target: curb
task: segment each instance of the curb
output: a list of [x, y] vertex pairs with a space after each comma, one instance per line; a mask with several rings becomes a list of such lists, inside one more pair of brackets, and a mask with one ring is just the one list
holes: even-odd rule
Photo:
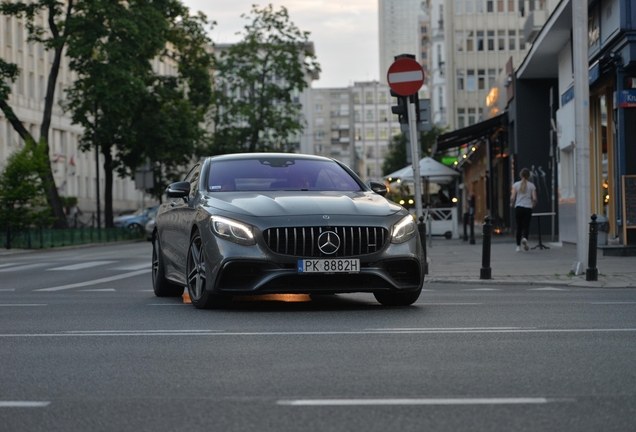
[[438, 278], [433, 277], [429, 278], [425, 278], [425, 283], [467, 284], [486, 285], [505, 285], [554, 286], [584, 288], [600, 288], [615, 289], [619, 288], [628, 289], [636, 289], [636, 282], [624, 282], [584, 281], [535, 280], [512, 279], [492, 279], [486, 280], [470, 278], [471, 279], [455, 278], [446, 278], [442, 277]]

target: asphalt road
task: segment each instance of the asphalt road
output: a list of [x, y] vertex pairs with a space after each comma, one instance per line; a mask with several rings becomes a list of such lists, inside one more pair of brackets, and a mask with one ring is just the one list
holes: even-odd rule
[[274, 296], [236, 299], [227, 311], [200, 311], [178, 299], [154, 298], [150, 281], [150, 243], [141, 242], [0, 257], [0, 431], [483, 431], [624, 431], [636, 429], [636, 289], [545, 288], [537, 285], [507, 286], [428, 284], [417, 304], [406, 308], [383, 308], [368, 294], [340, 295], [314, 299], [304, 296]]

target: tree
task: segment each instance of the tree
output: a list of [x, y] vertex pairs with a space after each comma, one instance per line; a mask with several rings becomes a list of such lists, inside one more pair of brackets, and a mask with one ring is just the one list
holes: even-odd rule
[[[407, 159], [406, 146], [409, 145], [405, 134], [402, 133], [394, 136], [388, 147], [388, 152], [382, 167], [383, 176], [389, 174], [407, 166]], [[434, 145], [438, 136], [444, 133], [445, 129], [437, 126], [433, 125], [431, 130], [420, 133], [421, 157], [430, 156]], [[435, 159], [441, 159], [441, 155], [435, 155]]]
[[261, 10], [254, 4], [249, 16], [243, 13], [242, 17], [251, 20], [244, 28], [243, 39], [220, 53], [217, 66], [217, 108], [214, 113], [215, 128], [211, 153], [216, 154], [234, 152], [268, 151], [274, 149], [282, 151], [293, 150], [293, 139], [304, 130], [300, 103], [294, 98], [308, 86], [306, 74], [315, 74], [321, 71], [308, 39], [310, 32], [302, 31], [291, 22], [286, 8], [282, 7], [276, 12], [271, 4]]
[[[69, 34], [64, 22], [72, 13], [75, 4], [74, 0], [67, 0], [66, 5], [56, 0], [36, 0], [27, 2], [18, 2], [4, 1], [0, 4], [0, 14], [25, 19], [29, 42], [38, 42], [43, 44], [46, 50], [53, 50], [53, 60], [49, 73], [39, 140], [35, 139], [30, 132], [26, 129], [9, 104], [9, 98], [11, 91], [10, 83], [14, 83], [20, 72], [17, 65], [0, 59], [0, 108], [14, 129], [25, 142], [28, 150], [34, 152], [38, 145], [42, 145], [42, 151], [48, 155], [50, 151], [48, 140], [54, 101], [55, 91], [63, 49]], [[58, 228], [67, 228], [68, 224], [54, 179], [50, 162], [47, 155], [47, 168], [40, 172], [42, 184], [46, 187], [47, 201], [54, 219], [53, 227]], [[35, 24], [35, 18], [42, 13], [46, 13], [48, 28]]]
[[[166, 161], [171, 158], [170, 166], [176, 166], [192, 156], [194, 144], [202, 135], [199, 125], [210, 102], [211, 91], [209, 74], [210, 56], [205, 49], [207, 39], [202, 26], [207, 22], [203, 14], [190, 18], [189, 9], [177, 0], [131, 0], [127, 2], [115, 2], [107, 0], [84, 0], [67, 24], [74, 32], [68, 43], [68, 54], [71, 59], [70, 66], [80, 76], [68, 92], [68, 102], [65, 107], [72, 112], [73, 123], [82, 125], [87, 132], [81, 139], [82, 149], [98, 148], [104, 157], [105, 183], [105, 212], [106, 226], [112, 226], [113, 215], [112, 202], [113, 173], [132, 176], [136, 168], [143, 164], [148, 157], [157, 162], [156, 171], [168, 165]], [[161, 77], [153, 72], [151, 60], [159, 57], [177, 62], [177, 77]]]
[[43, 181], [44, 174], [48, 168], [49, 158], [44, 143], [26, 146], [11, 155], [8, 159], [4, 170], [0, 175], [0, 226], [5, 227], [8, 223], [13, 230], [22, 230], [34, 225], [47, 225], [51, 223], [50, 208], [47, 203], [46, 197], [47, 185]]

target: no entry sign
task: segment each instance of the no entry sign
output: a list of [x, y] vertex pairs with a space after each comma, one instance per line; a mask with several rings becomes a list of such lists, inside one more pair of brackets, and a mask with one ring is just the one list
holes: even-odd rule
[[387, 81], [391, 89], [396, 93], [402, 96], [410, 96], [416, 93], [421, 87], [424, 81], [424, 72], [421, 65], [416, 61], [410, 58], [402, 58], [395, 61], [390, 67], [387, 74]]

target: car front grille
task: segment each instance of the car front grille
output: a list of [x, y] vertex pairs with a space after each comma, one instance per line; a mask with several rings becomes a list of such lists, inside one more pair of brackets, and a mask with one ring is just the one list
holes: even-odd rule
[[[384, 246], [388, 237], [386, 229], [381, 227], [303, 227], [281, 228], [271, 228], [265, 231], [264, 238], [267, 245], [273, 252], [290, 256], [319, 257], [332, 258], [365, 255], [380, 251]], [[323, 253], [318, 246], [318, 238], [320, 234], [328, 231], [336, 233], [340, 241], [340, 245], [337, 251], [331, 254]]]

